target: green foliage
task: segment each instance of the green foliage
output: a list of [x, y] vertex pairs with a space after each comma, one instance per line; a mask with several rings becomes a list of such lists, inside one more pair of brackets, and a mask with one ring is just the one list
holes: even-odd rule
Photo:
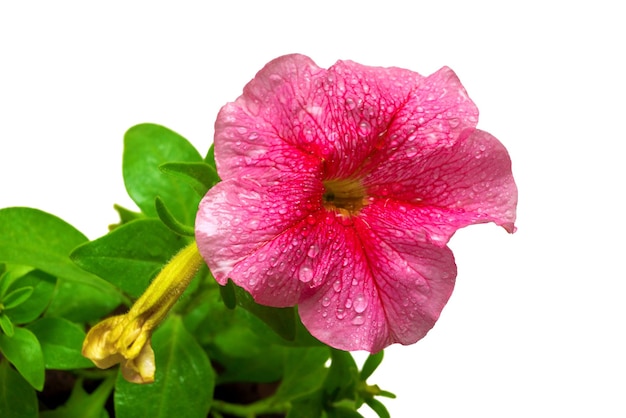
[[188, 225], [193, 225], [200, 196], [182, 180], [173, 175], [168, 175], [161, 170], [160, 166], [167, 163], [176, 162], [197, 163], [202, 162], [201, 156], [187, 140], [178, 134], [164, 127], [153, 124], [141, 124], [131, 128], [126, 132], [124, 140], [123, 169], [123, 176], [127, 191], [142, 212], [148, 216], [156, 217], [155, 199], [158, 195], [169, 209], [175, 218]]
[[[48, 213], [28, 208], [0, 208], [0, 418], [120, 418], [181, 416], [187, 418], [256, 417], [272, 414], [293, 418], [361, 417], [357, 410], [365, 404], [383, 418], [389, 414], [377, 397], [394, 396], [366, 382], [384, 358], [382, 352], [369, 357], [360, 371], [350, 353], [332, 349], [312, 337], [301, 322], [296, 308], [274, 308], [258, 305], [246, 291], [231, 283], [219, 287], [207, 267], [202, 268], [163, 324], [151, 335], [156, 361], [155, 383], [143, 385], [129, 383], [116, 370], [100, 370], [80, 354], [87, 328], [115, 313], [123, 313], [175, 254], [192, 241], [197, 204], [204, 193], [219, 181], [212, 146], [203, 159], [187, 140], [165, 127], [144, 123], [131, 128], [124, 137], [123, 172], [126, 189], [140, 211], [115, 206], [120, 218], [107, 234], [92, 241], [64, 221]], [[38, 393], [56, 382], [46, 380], [46, 369], [66, 374], [74, 384], [64, 403], [50, 410]], [[255, 388], [265, 388], [264, 392], [250, 395]]]
[[105, 404], [112, 391], [115, 382], [113, 378], [108, 378], [101, 383], [91, 394], [87, 393], [82, 386], [83, 380], [79, 379], [76, 383], [68, 400], [65, 404], [56, 409], [42, 412], [39, 418], [108, 418], [109, 414], [105, 409]]
[[206, 416], [210, 408], [215, 382], [215, 373], [205, 352], [190, 333], [185, 328], [181, 318], [174, 315], [153, 335], [156, 359], [158, 365], [155, 382], [148, 385], [139, 385], [127, 382], [120, 375], [116, 383], [115, 402], [116, 413], [125, 418], [166, 418], [177, 416], [188, 418], [201, 418]]
[[7, 361], [0, 359], [0, 416], [4, 418], [38, 418], [38, 404], [35, 391], [27, 381], [17, 372], [13, 370]]
[[77, 247], [70, 256], [80, 267], [103, 278], [133, 298], [137, 298], [145, 289], [153, 277], [171, 257], [187, 243], [185, 239], [174, 233], [157, 219], [147, 218], [132, 221], [116, 228], [106, 235], [100, 238]]

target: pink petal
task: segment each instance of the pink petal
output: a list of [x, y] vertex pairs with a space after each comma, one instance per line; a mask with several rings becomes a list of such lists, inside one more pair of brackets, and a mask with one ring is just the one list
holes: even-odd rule
[[[333, 347], [345, 350], [364, 350], [376, 352], [393, 343], [411, 344], [424, 337], [437, 320], [453, 289], [456, 269], [451, 251], [447, 248], [442, 248], [400, 237], [384, 229], [376, 230], [363, 221], [355, 220], [355, 228], [346, 228], [340, 238], [345, 240], [336, 263], [328, 269], [329, 275], [321, 280], [322, 286], [305, 294], [299, 305], [299, 312], [305, 326], [317, 338]], [[338, 248], [332, 248], [335, 255]]]
[[235, 179], [228, 179], [219, 183], [208, 192], [200, 203], [196, 219], [196, 240], [200, 251], [218, 282], [225, 284], [232, 271], [238, 263], [254, 254], [258, 249], [304, 219], [312, 212], [319, 210], [323, 188], [321, 182], [310, 174], [284, 172], [279, 182], [273, 177], [255, 179], [245, 176]]
[[494, 137], [483, 131], [475, 130], [448, 147], [443, 147], [430, 152], [427, 156], [419, 155], [413, 156], [399, 155], [385, 162], [368, 176], [364, 182], [369, 194], [378, 198], [393, 201], [395, 206], [407, 212], [407, 219], [414, 219], [404, 227], [416, 228], [425, 227], [431, 231], [435, 241], [444, 245], [456, 230], [467, 225], [492, 221], [502, 226], [509, 232], [514, 232], [515, 211], [517, 200], [517, 189], [512, 175], [510, 158], [504, 146]]

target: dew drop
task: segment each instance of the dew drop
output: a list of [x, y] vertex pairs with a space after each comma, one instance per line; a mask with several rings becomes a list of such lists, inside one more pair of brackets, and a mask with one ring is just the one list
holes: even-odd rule
[[365, 323], [365, 319], [364, 316], [360, 315], [356, 315], [352, 321], [352, 324], [357, 326], [362, 325]]
[[335, 292], [340, 292], [342, 287], [341, 281], [340, 280], [336, 280], [333, 284], [333, 288]]
[[354, 304], [354, 308], [355, 312], [360, 313], [364, 312], [368, 305], [368, 302], [364, 295], [360, 294], [355, 297]]
[[354, 99], [350, 98], [347, 98], [345, 101], [345, 105], [348, 110], [353, 110], [355, 109], [357, 105]]
[[330, 305], [331, 301], [331, 299], [329, 297], [325, 296], [322, 300], [322, 306], [327, 307]]
[[306, 283], [312, 280], [313, 276], [314, 276], [313, 271], [310, 267], [306, 266], [302, 266], [299, 271], [299, 280], [302, 282]]
[[365, 136], [369, 134], [371, 131], [371, 125], [366, 121], [361, 121], [358, 128], [358, 132], [361, 136]]
[[341, 320], [345, 318], [346, 314], [346, 311], [342, 308], [338, 308], [336, 311], [336, 315], [337, 319]]
[[346, 309], [350, 309], [352, 307], [353, 303], [351, 299], [349, 298], [348, 298], [345, 303], [345, 307]]
[[311, 245], [307, 253], [308, 257], [314, 258], [319, 254], [320, 250], [318, 245], [314, 244], [312, 245]]

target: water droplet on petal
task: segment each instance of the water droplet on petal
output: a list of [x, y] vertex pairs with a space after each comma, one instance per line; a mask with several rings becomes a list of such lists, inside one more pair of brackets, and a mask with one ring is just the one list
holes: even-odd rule
[[368, 301], [365, 297], [364, 295], [360, 294], [355, 297], [354, 304], [354, 308], [355, 312], [360, 313], [364, 312], [368, 305]]
[[351, 299], [349, 298], [348, 298], [345, 303], [345, 305], [346, 309], [350, 309], [352, 307], [353, 303]]
[[312, 280], [313, 276], [313, 271], [310, 267], [306, 266], [302, 266], [299, 271], [299, 280], [302, 282], [306, 283]]
[[346, 315], [346, 311], [342, 308], [338, 308], [336, 311], [336, 315], [337, 319], [342, 320]]
[[327, 307], [330, 305], [331, 301], [331, 299], [327, 296], [322, 299], [322, 306]]
[[342, 287], [341, 281], [340, 280], [336, 280], [333, 284], [333, 288], [335, 292], [340, 292]]
[[345, 105], [348, 110], [353, 110], [355, 109], [357, 105], [355, 100], [351, 98], [347, 98], [345, 101]]
[[367, 136], [371, 131], [371, 125], [366, 121], [361, 121], [358, 128], [358, 133], [362, 136]]
[[360, 315], [358, 315], [352, 320], [352, 324], [355, 325], [361, 325], [365, 323], [365, 319], [364, 316]]
[[319, 254], [320, 250], [318, 245], [314, 244], [312, 245], [311, 245], [307, 253], [308, 257], [314, 258]]

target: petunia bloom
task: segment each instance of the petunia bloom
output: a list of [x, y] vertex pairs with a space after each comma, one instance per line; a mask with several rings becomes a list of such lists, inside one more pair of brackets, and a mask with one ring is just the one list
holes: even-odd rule
[[435, 323], [452, 292], [456, 276], [456, 264], [447, 243], [457, 229], [476, 223], [493, 222], [513, 233], [517, 196], [510, 159], [504, 146], [490, 134], [477, 129], [478, 111], [453, 71], [445, 67], [427, 77], [405, 69], [372, 67], [342, 60], [325, 70], [303, 55], [287, 55], [268, 63], [244, 89], [242, 96], [222, 108], [216, 120], [214, 146], [218, 172], [223, 181], [211, 189], [201, 202], [195, 225], [198, 248], [218, 282], [224, 285], [229, 278], [245, 289], [261, 304], [279, 307], [298, 305], [300, 317], [313, 336], [337, 349], [378, 351], [392, 343], [411, 344], [425, 336]]

